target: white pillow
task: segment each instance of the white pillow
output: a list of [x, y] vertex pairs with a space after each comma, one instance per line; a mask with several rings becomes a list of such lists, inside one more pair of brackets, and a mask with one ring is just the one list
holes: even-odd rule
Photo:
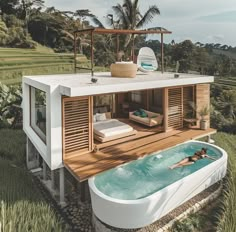
[[96, 120], [96, 115], [93, 115], [93, 121], [94, 123], [98, 120]]
[[105, 121], [106, 119], [106, 114], [104, 113], [97, 113], [96, 115], [96, 119], [97, 123], [99, 121]]

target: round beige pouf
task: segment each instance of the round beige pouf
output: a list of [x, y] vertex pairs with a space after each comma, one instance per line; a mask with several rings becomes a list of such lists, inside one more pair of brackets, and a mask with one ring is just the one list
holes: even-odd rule
[[137, 64], [135, 64], [131, 62], [116, 62], [115, 64], [111, 64], [110, 69], [112, 78], [113, 77], [117, 77], [132, 78], [136, 76], [137, 70]]

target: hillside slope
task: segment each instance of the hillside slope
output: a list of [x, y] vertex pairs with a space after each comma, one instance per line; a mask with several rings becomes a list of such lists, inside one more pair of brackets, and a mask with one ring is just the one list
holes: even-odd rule
[[[74, 57], [73, 54], [63, 53], [54, 53], [52, 50], [44, 48], [34, 49], [5, 48], [4, 48], [0, 48], [0, 82], [7, 84], [15, 84], [21, 82], [22, 76], [27, 75], [47, 74], [68, 73], [74, 73], [74, 66], [73, 61]], [[87, 65], [88, 61], [86, 57], [82, 55], [78, 55], [79, 62], [84, 63], [82, 64]]]

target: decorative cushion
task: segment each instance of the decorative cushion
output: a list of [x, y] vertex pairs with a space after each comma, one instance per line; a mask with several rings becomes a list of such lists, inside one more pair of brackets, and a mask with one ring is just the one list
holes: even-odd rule
[[140, 117], [144, 118], [148, 117], [148, 114], [147, 113], [143, 111], [142, 113], [141, 111]]
[[138, 116], [140, 116], [141, 112], [140, 114], [140, 111], [136, 110], [138, 111], [134, 111], [133, 114], [133, 115]]
[[105, 115], [106, 115], [106, 119], [111, 119], [111, 112], [106, 112]]
[[143, 118], [148, 117], [148, 115], [145, 111], [145, 110], [140, 108], [139, 110], [140, 114], [140, 118], [141, 117]]
[[105, 121], [106, 119], [106, 114], [104, 113], [97, 113], [96, 115], [96, 119], [97, 123], [99, 121]]
[[147, 70], [151, 70], [150, 71], [154, 70], [154, 68], [152, 64], [145, 63], [141, 63], [141, 67]]
[[147, 66], [152, 67], [154, 66], [150, 63], [141, 62], [141, 66]]

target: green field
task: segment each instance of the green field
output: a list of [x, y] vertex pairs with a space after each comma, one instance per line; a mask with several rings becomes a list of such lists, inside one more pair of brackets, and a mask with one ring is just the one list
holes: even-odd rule
[[[73, 54], [63, 53], [55, 53], [51, 50], [43, 47], [39, 47], [38, 49], [28, 49], [6, 48], [0, 48], [0, 82], [7, 85], [20, 83], [24, 75], [32, 75], [49, 74], [70, 73], [74, 73], [74, 58]], [[89, 62], [84, 55], [78, 55], [78, 60], [82, 65], [87, 67]]]
[[215, 139], [217, 145], [224, 149], [228, 154], [228, 171], [227, 176], [224, 183], [223, 192], [223, 196], [221, 210], [221, 214], [217, 216], [219, 220], [218, 222], [217, 231], [227, 232], [231, 232], [236, 231], [236, 145], [235, 143], [236, 139], [236, 135], [229, 134], [220, 132], [216, 134], [213, 138]]
[[22, 130], [15, 130], [1, 129], [0, 132], [0, 206], [0, 232], [14, 232], [12, 231], [27, 232], [57, 231], [59, 232], [67, 230], [63, 226], [60, 219], [53, 208], [51, 206], [44, 198], [34, 181], [32, 175], [27, 170], [25, 166], [25, 142], [26, 144], [25, 136]]
[[236, 87], [236, 77], [218, 77], [216, 78], [215, 79], [215, 83], [223, 85], [223, 86]]

